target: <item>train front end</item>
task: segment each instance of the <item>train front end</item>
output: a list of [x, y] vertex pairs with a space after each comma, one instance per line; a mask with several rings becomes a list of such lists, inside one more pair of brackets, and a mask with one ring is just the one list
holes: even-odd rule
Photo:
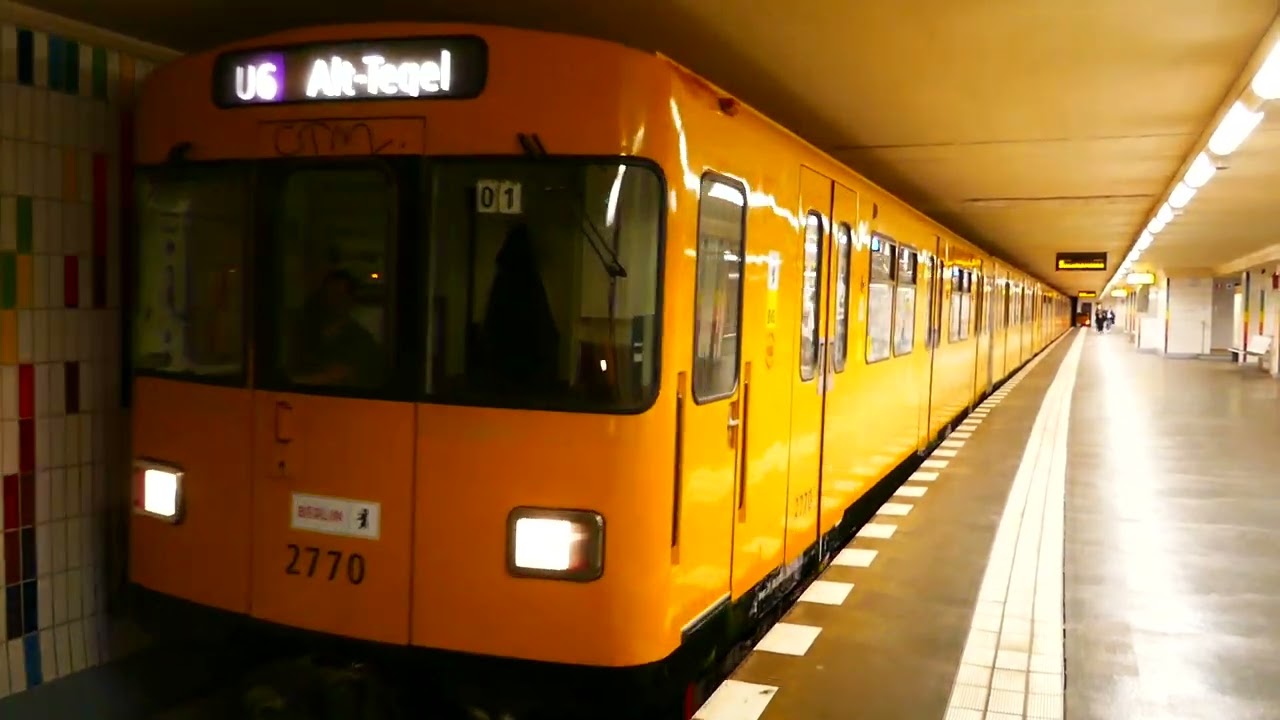
[[295, 31], [180, 60], [150, 78], [137, 111], [134, 474], [131, 580], [151, 598], [332, 636], [484, 657], [601, 668], [634, 668], [661, 661], [680, 645], [682, 619], [671, 611], [672, 423], [670, 383], [663, 383], [663, 272], [669, 198], [662, 158], [676, 156], [664, 66], [649, 56], [586, 39], [474, 26], [373, 25]]

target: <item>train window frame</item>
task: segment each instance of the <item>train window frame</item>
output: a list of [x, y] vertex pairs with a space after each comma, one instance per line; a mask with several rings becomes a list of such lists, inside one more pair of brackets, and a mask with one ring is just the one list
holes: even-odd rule
[[[864, 364], [871, 365], [892, 360], [892, 342], [894, 301], [894, 288], [896, 281], [896, 263], [898, 244], [891, 236], [873, 231], [870, 238], [868, 257], [867, 308], [864, 336]], [[872, 356], [873, 345], [871, 333], [873, 325], [872, 288], [878, 284], [889, 287], [889, 310], [888, 335], [883, 356]], [[876, 259], [878, 255], [888, 255], [888, 266], [881, 272], [877, 272]], [[879, 250], [884, 247], [888, 252]]]
[[[798, 325], [797, 364], [801, 384], [811, 382], [820, 376], [824, 358], [823, 318], [825, 305], [823, 276], [824, 262], [826, 258], [825, 248], [828, 229], [825, 216], [817, 210], [811, 208], [806, 212], [801, 252], [800, 312]], [[805, 328], [803, 311], [806, 300], [805, 274], [809, 272], [807, 249], [805, 247], [809, 240], [810, 220], [817, 220], [818, 234], [813, 269], [814, 282], [812, 303], [813, 309], [812, 341], [809, 345], [812, 353], [812, 363], [806, 363], [804, 353], [806, 346], [804, 339]]]
[[[245, 205], [245, 229], [241, 243], [241, 264], [245, 273], [242, 282], [239, 372], [217, 375], [203, 375], [195, 373], [158, 371], [138, 366], [135, 345], [139, 339], [133, 325], [136, 321], [134, 314], [140, 310], [136, 297], [136, 287], [127, 293], [132, 296], [121, 307], [129, 313], [121, 318], [122, 327], [128, 327], [122, 334], [129, 341], [122, 364], [128, 366], [129, 372], [127, 379], [131, 382], [139, 378], [154, 378], [210, 386], [253, 389], [255, 378], [254, 356], [250, 349], [257, 346], [256, 327], [253, 310], [256, 297], [255, 283], [258, 255], [258, 205], [255, 201], [259, 184], [258, 160], [221, 159], [181, 165], [165, 164], [137, 165], [133, 170], [133, 183], [129, 190], [134, 193], [134, 203], [128, 210], [134, 213], [134, 220], [124, 241], [134, 271], [133, 280], [136, 286], [142, 273], [141, 252], [141, 197], [137, 192], [139, 185], [151, 176], [194, 170], [236, 168], [243, 170]], [[122, 394], [131, 393], [131, 388], [123, 387]]]
[[964, 267], [961, 272], [961, 286], [960, 315], [959, 319], [960, 325], [960, 341], [966, 341], [972, 337], [973, 306], [972, 295], [973, 269]]
[[[289, 157], [256, 161], [260, 187], [266, 188], [255, 200], [256, 277], [253, 282], [254, 307], [262, 309], [254, 332], [254, 357], [255, 389], [318, 397], [410, 401], [415, 397], [412, 384], [413, 369], [422, 366], [416, 308], [410, 294], [416, 284], [403, 280], [399, 268], [417, 268], [422, 261], [415, 242], [423, 233], [422, 211], [414, 213], [407, 201], [423, 187], [422, 159], [417, 156], [380, 157], [362, 155], [346, 157], [301, 158]], [[386, 267], [390, 269], [389, 318], [385, 322], [391, 337], [383, 339], [383, 350], [388, 355], [384, 381], [377, 387], [334, 386], [300, 383], [290, 380], [279, 364], [279, 279], [276, 274], [279, 248], [276, 224], [279, 220], [279, 203], [285, 192], [288, 178], [301, 172], [330, 169], [347, 170], [361, 167], [375, 169], [390, 180], [394, 229], [385, 244], [394, 254], [387, 259]], [[263, 177], [275, 179], [279, 182], [266, 182]]]
[[[742, 357], [742, 330], [744, 326], [742, 313], [745, 306], [745, 260], [747, 237], [747, 219], [749, 207], [749, 191], [744, 182], [713, 171], [703, 172], [700, 179], [694, 240], [695, 250], [694, 285], [692, 289], [693, 306], [691, 333], [690, 377], [689, 382], [690, 395], [696, 405], [705, 405], [731, 398], [736, 394], [741, 383]], [[726, 390], [704, 395], [700, 394], [697, 382], [699, 361], [699, 313], [700, 309], [698, 283], [700, 275], [698, 265], [703, 255], [701, 250], [704, 200], [710, 193], [706, 190], [709, 182], [713, 188], [717, 182], [741, 192], [743, 200], [740, 215], [738, 245], [739, 249], [737, 266], [739, 274], [737, 305], [737, 330], [734, 343], [733, 382]]]
[[[914, 351], [916, 335], [916, 323], [919, 276], [919, 250], [909, 245], [899, 244], [897, 252], [893, 302], [893, 319], [891, 339], [892, 357], [901, 357], [909, 355]], [[898, 305], [904, 289], [911, 290], [912, 304], [910, 311], [904, 314]], [[905, 315], [904, 326], [909, 328], [908, 339], [904, 345], [905, 349], [900, 349], [898, 342], [899, 322]], [[904, 268], [903, 258], [909, 254], [910, 259], [909, 267]], [[902, 276], [904, 270], [909, 271], [909, 276], [905, 281]]]
[[660, 163], [650, 157], [622, 154], [559, 154], [541, 155], [490, 153], [477, 153], [464, 155], [412, 156], [422, 162], [422, 181], [417, 201], [422, 205], [421, 230], [416, 241], [422, 247], [414, 271], [424, 279], [435, 270], [430, 257], [435, 199], [432, 186], [437, 168], [442, 165], [525, 164], [581, 165], [590, 163], [645, 168], [657, 181], [657, 206], [654, 211], [658, 220], [655, 252], [656, 260], [654, 283], [654, 320], [652, 354], [653, 372], [647, 395], [631, 405], [606, 407], [563, 402], [549, 403], [506, 401], [487, 397], [485, 402], [434, 393], [428, 381], [430, 368], [429, 326], [433, 310], [430, 292], [425, 288], [415, 286], [412, 290], [411, 306], [416, 313], [415, 327], [418, 337], [413, 351], [418, 358], [407, 379], [410, 397], [416, 402], [426, 405], [478, 408], [497, 410], [528, 410], [611, 416], [628, 416], [646, 414], [657, 404], [663, 388], [664, 311], [666, 303], [666, 274], [669, 264], [666, 254], [668, 241], [671, 185]]
[[[833, 371], [838, 374], [845, 371], [847, 364], [850, 325], [851, 277], [854, 232], [850, 223], [842, 221], [836, 224], [837, 234], [836, 271], [837, 279], [835, 303], [837, 311], [835, 337], [836, 348], [833, 354]], [[843, 304], [839, 295], [839, 289], [842, 282], [844, 287]], [[840, 242], [839, 235], [844, 232], [844, 241]]]
[[949, 289], [948, 306], [948, 344], [956, 344], [963, 340], [962, 334], [963, 284], [964, 269], [959, 263], [951, 265], [951, 273], [947, 283]]

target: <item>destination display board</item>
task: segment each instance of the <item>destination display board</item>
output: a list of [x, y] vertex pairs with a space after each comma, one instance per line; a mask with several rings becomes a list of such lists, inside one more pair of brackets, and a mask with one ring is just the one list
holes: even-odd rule
[[487, 80], [488, 46], [476, 35], [365, 40], [336, 43], [270, 47], [224, 53], [216, 59], [212, 80], [213, 100], [220, 108], [269, 104], [447, 98], [456, 99], [476, 97], [482, 93]]
[[1105, 271], [1107, 267], [1107, 252], [1058, 252], [1056, 256], [1056, 270], [1061, 271]]

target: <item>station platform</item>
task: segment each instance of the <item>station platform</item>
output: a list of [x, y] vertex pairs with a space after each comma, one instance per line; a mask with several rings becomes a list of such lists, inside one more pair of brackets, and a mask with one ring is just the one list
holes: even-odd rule
[[1079, 330], [1066, 334], [978, 407], [896, 492], [694, 716], [700, 720], [927, 720], [1280, 718], [1280, 523], [1280, 384], [1253, 367], [1217, 360], [1176, 360], [1136, 352], [1126, 337]]

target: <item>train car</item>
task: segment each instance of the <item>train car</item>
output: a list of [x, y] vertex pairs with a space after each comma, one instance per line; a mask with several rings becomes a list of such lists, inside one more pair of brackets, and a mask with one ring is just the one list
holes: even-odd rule
[[[583, 703], [580, 688], [611, 698], [615, 688], [675, 689], [721, 659], [834, 554], [856, 528], [855, 504], [1037, 351], [1024, 301], [1036, 284], [667, 58], [592, 39], [481, 25], [398, 23], [307, 28], [261, 37], [179, 59], [149, 76], [136, 111], [136, 298], [132, 300], [134, 511], [130, 527], [130, 576], [147, 617], [179, 618], [186, 630], [226, 621], [400, 649], [404, 662], [433, 659], [443, 687], [479, 708], [531, 694], [548, 707]], [[580, 686], [546, 678], [590, 677]]]

